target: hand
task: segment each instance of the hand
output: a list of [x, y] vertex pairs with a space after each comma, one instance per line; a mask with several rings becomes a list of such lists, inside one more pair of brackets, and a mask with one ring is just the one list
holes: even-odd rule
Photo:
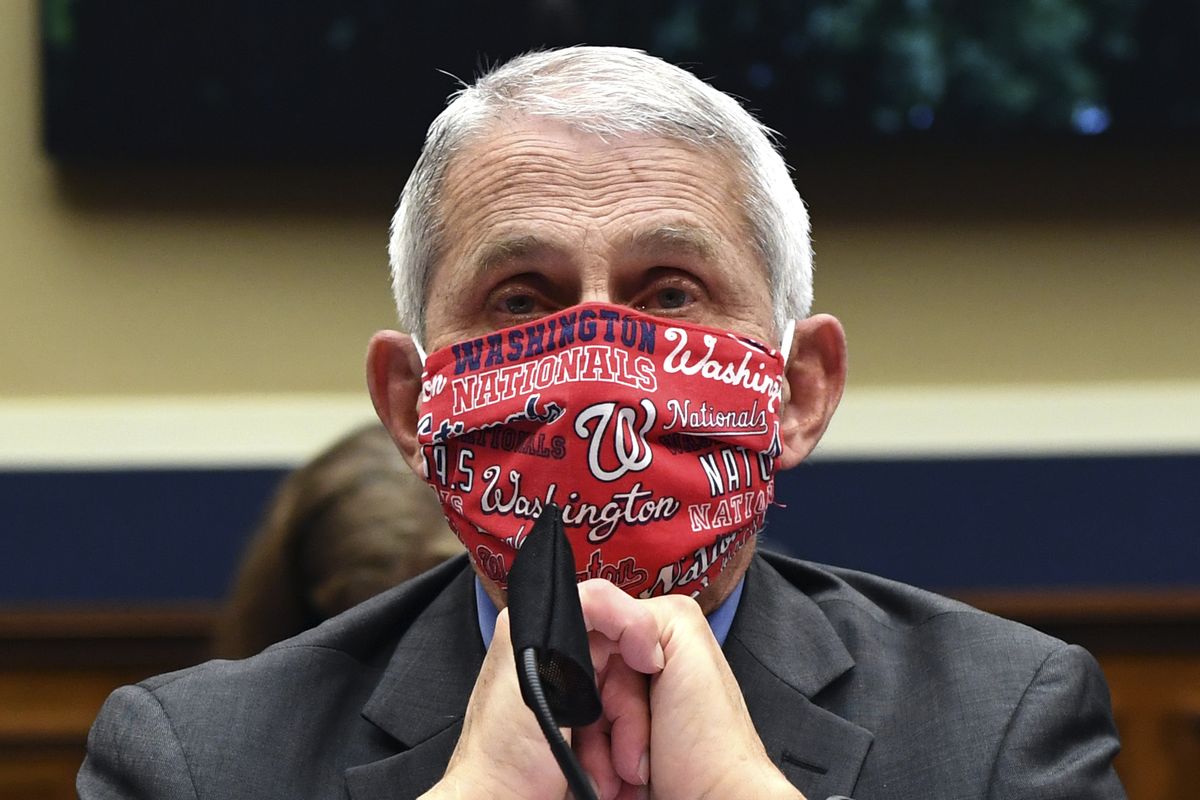
[[[469, 701], [462, 732], [442, 780], [423, 796], [429, 800], [436, 798], [564, 798], [567, 784], [531, 711], [524, 705], [517, 680], [507, 609], [498, 615], [495, 633]], [[663, 666], [663, 655], [656, 639], [656, 622], [652, 614], [635, 607], [630, 618], [608, 626], [591, 635], [605, 715], [600, 721], [576, 732], [574, 744], [583, 765], [597, 785], [598, 793], [604, 800], [638, 797], [638, 787], [645, 789], [644, 773], [648, 769], [649, 723], [645, 675], [634, 672], [634, 667], [645, 673], [657, 672]], [[572, 742], [572, 731], [563, 731], [568, 742]]]
[[[599, 800], [633, 800], [649, 797], [650, 737], [649, 676], [660, 672], [666, 660], [658, 639], [658, 624], [650, 610], [622, 593], [606, 580], [593, 580], [580, 585], [579, 589], [603, 711], [601, 719], [592, 725], [574, 731], [574, 749], [582, 767], [593, 779]], [[615, 591], [628, 600], [617, 613], [605, 613], [600, 609], [609, 591]], [[596, 609], [590, 616], [588, 608]]]
[[[601, 721], [565, 734], [604, 800], [647, 796], [646, 777], [655, 798], [689, 800], [699, 797], [804, 799], [770, 761], [752, 724], [738, 686], [697, 603], [680, 595], [637, 601], [605, 580], [590, 580], [578, 586], [604, 710]], [[562, 798], [567, 786], [531, 712], [524, 706], [516, 679], [507, 612], [503, 611], [468, 706], [464, 728], [444, 777], [425, 797]]]
[[[591, 580], [579, 585], [585, 620], [593, 634], [593, 661], [599, 664], [618, 644], [622, 660], [635, 664], [644, 673], [647, 658], [656, 660], [661, 651], [663, 667], [650, 680], [649, 701], [650, 742], [650, 783], [654, 798], [689, 800], [700, 797], [804, 799], [769, 759], [750, 718], [739, 687], [698, 605], [690, 598], [676, 595], [637, 601], [604, 580]], [[635, 707], [645, 695], [627, 675], [613, 686], [605, 685], [602, 695], [606, 717], [639, 721], [642, 717]], [[633, 736], [621, 745], [613, 722], [612, 762], [623, 767], [628, 754], [619, 748], [632, 747]], [[653, 618], [653, 642], [646, 640], [646, 616]], [[585, 766], [593, 776], [599, 773], [590, 760]]]
[[446, 798], [495, 798], [499, 800], [533, 798], [557, 799], [566, 796], [566, 782], [532, 713], [524, 704], [520, 694], [511, 640], [508, 611], [502, 610], [497, 619], [495, 632], [470, 698], [461, 734], [442, 780], [421, 797], [427, 800]]

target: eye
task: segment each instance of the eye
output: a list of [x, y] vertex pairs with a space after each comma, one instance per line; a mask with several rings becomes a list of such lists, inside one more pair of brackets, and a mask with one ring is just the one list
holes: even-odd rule
[[655, 297], [658, 307], [664, 309], [674, 309], [681, 308], [687, 304], [691, 299], [687, 291], [680, 287], [676, 286], [670, 286], [659, 289], [656, 293]]
[[693, 277], [681, 271], [660, 268], [652, 271], [647, 277], [645, 288], [639, 293], [639, 297], [631, 304], [633, 307], [651, 314], [668, 314], [674, 312], [684, 312], [691, 306], [706, 297], [703, 286]]
[[508, 280], [496, 287], [489, 293], [486, 303], [487, 312], [493, 324], [504, 325], [538, 317], [548, 312], [555, 304], [549, 299], [547, 286], [544, 281], [533, 275], [520, 275]]
[[502, 299], [502, 306], [506, 312], [515, 315], [521, 315], [530, 314], [534, 312], [536, 305], [534, 297], [529, 294], [512, 294]]

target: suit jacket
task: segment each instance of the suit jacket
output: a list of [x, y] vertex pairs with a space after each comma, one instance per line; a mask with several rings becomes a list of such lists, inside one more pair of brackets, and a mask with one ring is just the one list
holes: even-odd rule
[[[1118, 749], [1106, 685], [1094, 660], [1084, 650], [944, 598], [874, 576], [761, 554], [753, 561], [724, 650], [768, 754], [809, 800], [844, 794], [863, 800], [1121, 798], [1125, 796], [1110, 764]], [[470, 693], [484, 655], [466, 557], [451, 562], [245, 661], [215, 661], [116, 690], [93, 725], [77, 786], [81, 798], [351, 798], [358, 800], [417, 797], [441, 777], [457, 740]]]

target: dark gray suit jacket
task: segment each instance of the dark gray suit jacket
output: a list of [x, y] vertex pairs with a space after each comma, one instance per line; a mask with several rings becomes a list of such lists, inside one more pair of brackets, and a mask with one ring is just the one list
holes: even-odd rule
[[[768, 753], [809, 800], [841, 794], [864, 800], [1123, 798], [1110, 761], [1119, 749], [1105, 684], [1095, 661], [1083, 650], [938, 596], [869, 575], [767, 555], [755, 558], [724, 650]], [[470, 571], [462, 557], [243, 662], [212, 662], [120, 689], [108, 699], [92, 730], [77, 786], [82, 798], [230, 799], [350, 797], [363, 800], [416, 797], [440, 778], [457, 739], [470, 692], [483, 657]]]

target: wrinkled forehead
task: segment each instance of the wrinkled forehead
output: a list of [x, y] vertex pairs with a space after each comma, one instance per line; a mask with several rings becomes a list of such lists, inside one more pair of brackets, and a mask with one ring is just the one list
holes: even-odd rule
[[[704, 147], [677, 138], [641, 133], [599, 135], [560, 121], [504, 117], [457, 149], [443, 174], [438, 206], [440, 243], [438, 265], [464, 258], [464, 251], [486, 239], [520, 240], [535, 228], [603, 232], [646, 226], [677, 231], [676, 240], [699, 247], [737, 244], [756, 241], [747, 211], [746, 194], [738, 161], [722, 148]], [[646, 240], [647, 229], [631, 233]]]

